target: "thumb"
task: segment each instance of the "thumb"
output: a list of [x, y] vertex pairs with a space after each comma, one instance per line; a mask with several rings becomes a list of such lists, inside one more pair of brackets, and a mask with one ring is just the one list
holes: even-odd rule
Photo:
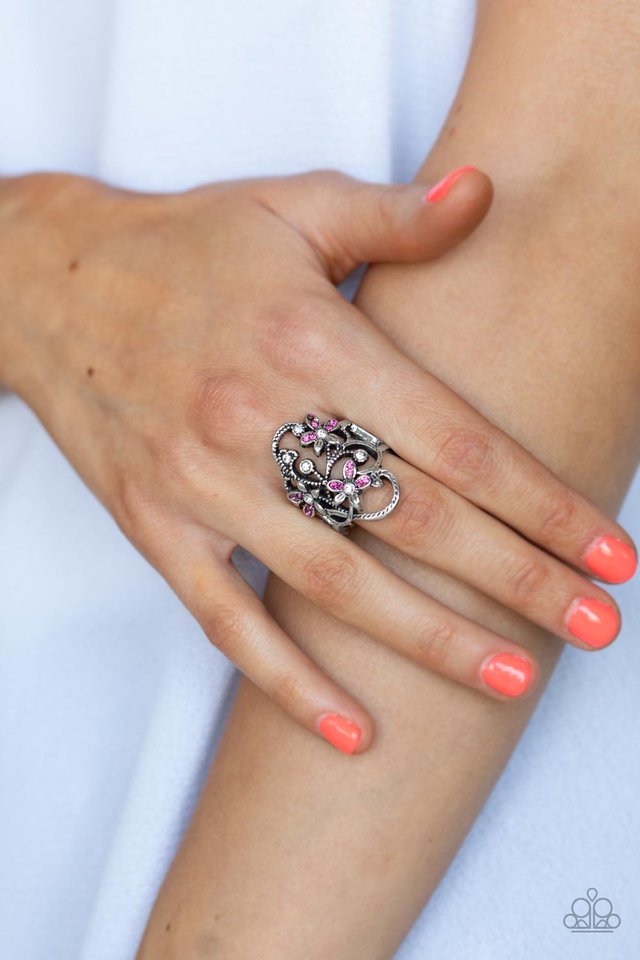
[[365, 262], [417, 262], [437, 257], [469, 235], [487, 213], [493, 198], [492, 182], [486, 174], [472, 166], [462, 166], [452, 171], [434, 186], [415, 183], [391, 186], [364, 182], [337, 171], [319, 171], [278, 180], [282, 186], [288, 182], [288, 189], [276, 189], [279, 196], [271, 198], [277, 212], [299, 230], [320, 254], [333, 281], [338, 284], [357, 264]]

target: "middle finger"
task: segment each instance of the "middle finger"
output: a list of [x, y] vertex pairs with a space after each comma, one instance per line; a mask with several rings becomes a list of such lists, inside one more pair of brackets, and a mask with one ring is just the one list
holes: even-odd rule
[[[396, 508], [380, 522], [356, 521], [373, 535], [410, 556], [464, 581], [565, 640], [589, 650], [607, 646], [619, 632], [620, 620], [618, 609], [609, 594], [572, 569], [526, 540], [494, 517], [479, 509], [445, 485], [392, 454], [386, 453], [383, 466], [397, 476], [402, 492]], [[388, 497], [385, 491], [368, 488], [362, 496], [362, 510], [373, 511], [381, 509]]]

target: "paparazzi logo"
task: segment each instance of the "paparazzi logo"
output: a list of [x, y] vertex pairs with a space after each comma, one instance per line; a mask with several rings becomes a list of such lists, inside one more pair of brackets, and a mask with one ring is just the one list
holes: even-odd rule
[[620, 916], [613, 911], [613, 904], [607, 897], [598, 897], [598, 890], [590, 887], [586, 892], [586, 896], [575, 899], [571, 905], [571, 911], [564, 916], [563, 920], [564, 926], [573, 933], [605, 933], [614, 932], [620, 925], [621, 921]]

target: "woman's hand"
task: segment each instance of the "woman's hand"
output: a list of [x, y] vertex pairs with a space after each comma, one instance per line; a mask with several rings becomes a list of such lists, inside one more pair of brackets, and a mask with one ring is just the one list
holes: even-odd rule
[[480, 171], [463, 171], [425, 202], [424, 186], [382, 187], [327, 173], [209, 185], [176, 195], [134, 194], [75, 177], [39, 175], [8, 182], [0, 199], [0, 260], [3, 277], [2, 379], [30, 404], [74, 467], [111, 513], [128, 538], [164, 576], [216, 646], [302, 726], [321, 733], [346, 752], [363, 751], [371, 743], [371, 720], [361, 706], [333, 682], [285, 635], [229, 561], [239, 543], [293, 587], [336, 616], [425, 666], [496, 697], [526, 694], [536, 682], [536, 664], [523, 648], [445, 608], [321, 522], [312, 522], [288, 503], [269, 447], [275, 427], [312, 409], [321, 417], [350, 417], [387, 441], [402, 459], [387, 454], [385, 464], [400, 480], [402, 495], [396, 511], [368, 530], [404, 551], [470, 583], [570, 642], [593, 648], [611, 642], [620, 625], [613, 600], [571, 566], [616, 582], [632, 575], [636, 554], [624, 531], [399, 350], [334, 287], [362, 261], [416, 261], [438, 255], [471, 232], [491, 203], [491, 184]]

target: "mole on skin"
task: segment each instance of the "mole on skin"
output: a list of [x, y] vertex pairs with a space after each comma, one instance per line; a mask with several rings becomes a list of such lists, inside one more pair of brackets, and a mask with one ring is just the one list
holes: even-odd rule
[[74, 260], [69, 263], [69, 264], [68, 268], [69, 272], [74, 272], [78, 269], [79, 265], [79, 261], [75, 260]]
[[87, 375], [90, 377], [92, 377], [94, 375], [94, 371], [95, 372], [93, 367], [88, 367], [86, 371]]

